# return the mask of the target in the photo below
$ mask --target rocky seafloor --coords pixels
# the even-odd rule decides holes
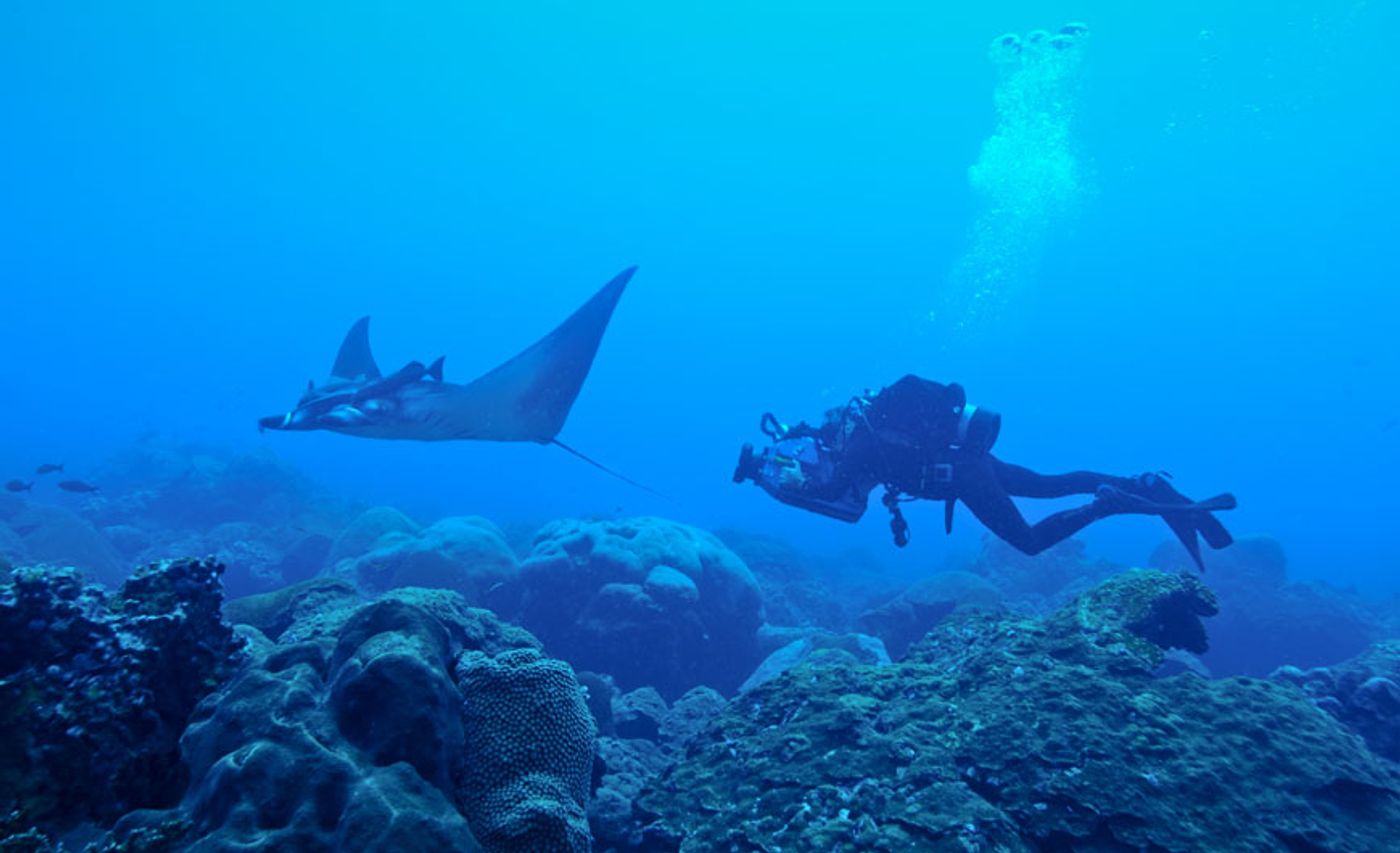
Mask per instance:
[[[1197,575],[1169,545],[1138,569],[1091,560],[1075,541],[1031,559],[990,540],[971,564],[910,581],[876,571],[867,557],[807,555],[776,539],[736,530],[709,532],[662,518],[567,519],[501,527],[478,516],[427,520],[338,500],[269,455],[229,456],[149,439],[106,465],[101,495],[58,505],[4,495],[0,513],[0,850],[815,851],[1394,850],[1400,827],[1400,605],[1289,578],[1282,548],[1268,539],[1244,539]]]

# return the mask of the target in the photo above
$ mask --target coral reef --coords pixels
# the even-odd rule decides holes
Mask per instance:
[[[266,451],[238,456],[175,443],[152,435],[108,460],[93,476],[103,491],[82,501],[76,514],[34,504],[25,511],[45,514],[33,535],[42,543],[63,543],[29,549],[29,559],[78,566],[114,588],[126,574],[126,567],[173,555],[214,556],[228,567],[223,581],[228,597],[255,594],[312,577],[321,570],[334,537],[352,516],[347,505],[310,482],[304,475]]]
[[[269,639],[277,642],[293,624],[359,604],[361,600],[356,589],[347,582],[329,578],[317,578],[264,594],[247,596],[226,602],[223,606],[224,618],[231,624],[246,624],[256,628]]]
[[[1212,597],[1194,577],[1140,571],[1118,576],[1044,619],[1006,614],[972,613],[951,617],[913,647],[902,663],[886,666],[798,667],[730,703],[641,801],[683,849],[1035,850],[1040,849],[1296,849],[1383,850],[1400,831],[1400,778],[1328,715],[1316,710],[1294,687],[1242,678],[1211,682],[1194,675],[1152,678],[1167,645],[1200,646],[1200,617],[1213,611]]]
[[[804,553],[783,540],[757,532],[727,528],[715,530],[715,535],[747,565],[759,585],[768,624],[780,626],[815,627],[838,633],[850,629],[861,610],[875,599],[898,590],[898,584],[887,577],[883,568],[866,552],[851,552],[834,556]]]
[[[115,588],[126,575],[125,560],[94,526],[75,513],[61,507],[29,504],[6,520],[6,524],[19,540],[23,551],[15,556],[37,563],[81,567],[89,578]]]
[[[285,590],[229,603],[225,610],[249,639],[252,661],[221,691],[200,704],[179,744],[192,780],[178,809],[127,814],[112,833],[117,842],[176,820],[184,823],[187,849],[217,851],[249,848],[474,851],[548,850],[551,839],[570,838],[568,849],[587,850],[590,838],[584,816],[594,733],[580,688],[567,664],[539,656],[534,638],[446,590],[401,588],[367,604],[344,582],[322,577]]]
[[[342,559],[332,567],[334,574],[351,581],[367,593],[375,594],[394,588],[407,586],[450,589],[460,593],[472,604],[485,604],[488,591],[513,578],[518,568],[515,555],[506,544],[500,531],[487,520],[473,517],[444,518],[417,532],[392,530],[379,536],[369,550],[361,555]],[[336,544],[336,551],[348,546],[345,535]],[[375,518],[381,525],[389,519]]]
[[[534,649],[518,649],[492,657],[478,652],[466,652],[457,660],[457,674],[462,693],[467,697],[465,717],[467,744],[461,763],[462,803],[473,828],[488,850],[501,852],[565,851],[588,853],[592,842],[585,813],[594,751],[595,723],[572,671],[563,661],[547,659]]]
[[[26,565],[31,563],[26,546],[20,536],[4,524],[0,522],[0,581],[4,580],[12,567],[19,565]]]
[[[1339,663],[1362,653],[1373,642],[1382,637],[1380,621],[1360,597],[1325,584],[1288,582],[1284,551],[1276,541],[1261,537],[1241,538],[1233,547],[1212,555],[1206,578],[1218,597],[1222,613],[1211,624],[1212,648],[1201,659],[1215,677],[1239,674],[1264,677],[1278,667],[1290,664],[1305,669]],[[1171,571],[1188,568],[1190,561],[1179,544],[1172,542],[1158,548],[1148,563]]]
[[[1213,557],[1208,574],[1129,570],[1089,560],[1077,541],[1028,558],[989,537],[971,565],[907,581],[859,555],[807,555],[770,537],[729,530],[721,537],[657,518],[553,521],[526,540],[525,527],[460,516],[424,526],[388,506],[361,511],[329,498],[271,455],[229,456],[151,441],[107,466],[101,494],[74,500],[75,512],[0,494],[0,851],[105,850],[385,849],[471,851],[851,850],[1380,849],[1400,832],[1400,641],[1367,645],[1384,633],[1382,612],[1328,585],[1290,583],[1278,543],[1249,539]],[[124,568],[158,554],[215,554],[214,559],[161,562],[127,576]],[[40,558],[85,563],[105,588],[68,569],[31,567]],[[1153,562],[1186,569],[1185,556],[1164,545]],[[1283,663],[1270,679],[1207,680],[1199,674],[1262,674]]]
[[[1066,540],[1037,555],[1025,555],[991,534],[982,537],[981,552],[965,571],[983,577],[999,591],[1001,600],[1014,609],[1029,612],[1047,612],[1062,605],[1094,584],[1107,578],[1123,568],[1101,560],[1091,560],[1087,557],[1085,542],[1077,539]],[[1173,568],[1179,571],[1190,567],[1184,565]]]
[[[135,812],[124,818],[113,833],[118,840],[181,816],[189,822],[189,850],[214,851],[241,849],[408,849],[471,851],[480,849],[442,784],[444,757],[424,757],[431,746],[448,746],[457,718],[455,688],[420,653],[434,653],[442,666],[447,633],[424,614],[370,605],[340,642],[318,641],[275,646],[254,635],[255,659],[222,692],[203,703],[180,744],[193,780],[181,807],[173,812]],[[404,698],[430,703],[419,709],[380,697],[369,704],[357,688],[367,679],[413,689]],[[429,724],[420,742],[404,723]],[[437,777],[438,787],[422,775],[420,768]]]
[[[1282,667],[1272,675],[1273,679],[1299,686],[1315,703],[1364,739],[1374,753],[1400,765],[1400,641],[1393,640],[1377,644],[1357,658],[1335,666],[1314,668],[1305,671],[1293,666]]]
[[[740,693],[746,692],[777,677],[798,665],[839,666],[862,664],[879,666],[890,663],[891,659],[884,644],[879,638],[861,634],[837,634],[818,631],[791,642],[772,652],[744,682],[739,689]]]
[[[938,623],[952,614],[972,609],[997,609],[1001,599],[998,589],[980,576],[966,571],[939,572],[912,586],[891,600],[862,613],[857,623],[861,631],[879,637],[892,657],[901,658],[911,644],[922,637]]]
[[[610,674],[625,690],[650,684],[665,697],[673,698],[700,684],[726,692],[734,691],[759,660],[756,633],[764,617],[757,584],[745,564],[711,534],[663,519],[643,518],[622,521],[559,521],[546,526],[537,534],[531,554],[521,565],[514,606],[503,605],[544,642],[546,649],[580,668]]]
[[[221,565],[214,561],[181,560],[150,565],[134,573],[114,595],[84,580],[74,569],[20,567],[0,592],[0,707],[5,745],[0,754],[0,808],[17,810],[22,821],[49,830],[65,830],[84,820],[107,825],[129,809],[168,806],[182,794],[187,774],[179,759],[178,740],[196,704],[228,675],[239,660],[239,643],[219,618]]]
[[[656,835],[653,816],[637,809],[636,802],[655,782],[658,777],[683,757],[687,746],[726,705],[724,698],[711,688],[696,687],[668,706],[655,690],[646,687],[624,694],[608,693],[609,716],[618,719],[616,727],[598,738],[592,773],[592,796],[588,806],[588,818],[598,850],[656,850],[674,849],[666,834]],[[601,692],[609,687],[605,684],[594,684]]]
[[[355,517],[336,537],[325,559],[326,567],[334,567],[343,560],[357,558],[371,551],[382,537],[394,533],[415,536],[423,529],[420,525],[396,509],[390,507],[378,506],[366,510]]]
[[[294,523],[315,527],[319,516],[340,517],[341,506],[300,472],[267,450],[237,456],[206,448],[179,444],[153,435],[106,461],[95,476],[105,495],[86,510],[97,525],[134,524],[149,530],[208,530],[228,522],[251,522],[265,528],[281,528]]]

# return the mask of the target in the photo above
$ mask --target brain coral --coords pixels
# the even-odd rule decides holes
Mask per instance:
[[[588,797],[596,728],[582,691],[571,669],[561,661],[548,659],[532,649],[518,649],[492,657],[479,652],[465,652],[457,661],[458,682],[465,700],[466,748],[460,770],[461,800],[475,832],[487,849],[500,853],[589,852],[592,843],[584,808]]]

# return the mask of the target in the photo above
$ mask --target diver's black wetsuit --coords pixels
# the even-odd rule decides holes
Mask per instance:
[[[1206,504],[1195,504],[1173,489],[1160,474],[1125,477],[1089,471],[1047,475],[1000,460],[989,452],[999,430],[1000,416],[967,405],[964,389],[955,383],[944,385],[909,374],[874,396],[854,398],[845,408],[830,411],[822,426],[785,427],[765,415],[765,430],[776,443],[759,458],[746,446],[735,480],[752,479],[780,501],[852,522],[863,515],[870,491],[879,484],[887,487],[885,503],[892,513],[897,545],[907,541],[907,528],[898,509],[899,496],[947,501],[949,525],[953,503],[961,500],[990,531],[1020,551],[1036,555],[1102,518],[1121,513],[1161,514],[1199,563],[1198,529],[1214,548],[1230,544],[1229,532],[1205,510],[1233,507],[1233,496],[1223,495]],[[1096,496],[1090,503],[1051,514],[1033,525],[1026,521],[1012,497],[1057,498],[1080,494]]]
[[[985,454],[981,459],[968,460],[955,467],[954,497],[964,503],[979,521],[1000,538],[1026,554],[1036,554],[1073,535],[1091,523],[1114,513],[1104,504],[1097,501],[1052,514],[1033,525],[1028,523],[1010,497],[1015,496],[1038,498],[1056,498],[1079,494],[1094,495],[1102,485],[1130,489],[1135,479],[1085,471],[1054,475],[1044,475]]]
[[[916,498],[962,501],[988,530],[1026,554],[1036,554],[1069,537],[1091,523],[1112,513],[1101,501],[1055,513],[1032,525],[1024,517],[1011,497],[1056,498],[1080,494],[1093,495],[1104,485],[1130,489],[1135,480],[1086,470],[1049,476],[1000,460],[984,448],[959,446],[957,431],[959,419],[967,407],[964,389],[956,383],[944,385],[909,374],[870,399],[855,429],[847,429],[837,470],[851,485],[868,490],[878,483],[890,484],[899,491]],[[833,438],[831,419],[822,429]]]

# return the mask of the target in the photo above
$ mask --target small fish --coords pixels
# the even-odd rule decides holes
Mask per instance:
[[[5,486],[6,490],[13,492],[32,491],[33,483],[26,483],[17,479],[6,482]]]
[[[80,493],[91,493],[100,491],[99,487],[93,485],[81,480],[65,480],[58,483],[58,488],[69,492]]]
[[[63,463],[43,463],[36,470],[36,474],[41,475],[64,471],[64,467]]]
[[[1398,426],[1400,426],[1400,417],[1392,417],[1383,422],[1380,427],[1381,431],[1386,432],[1392,431]]]

